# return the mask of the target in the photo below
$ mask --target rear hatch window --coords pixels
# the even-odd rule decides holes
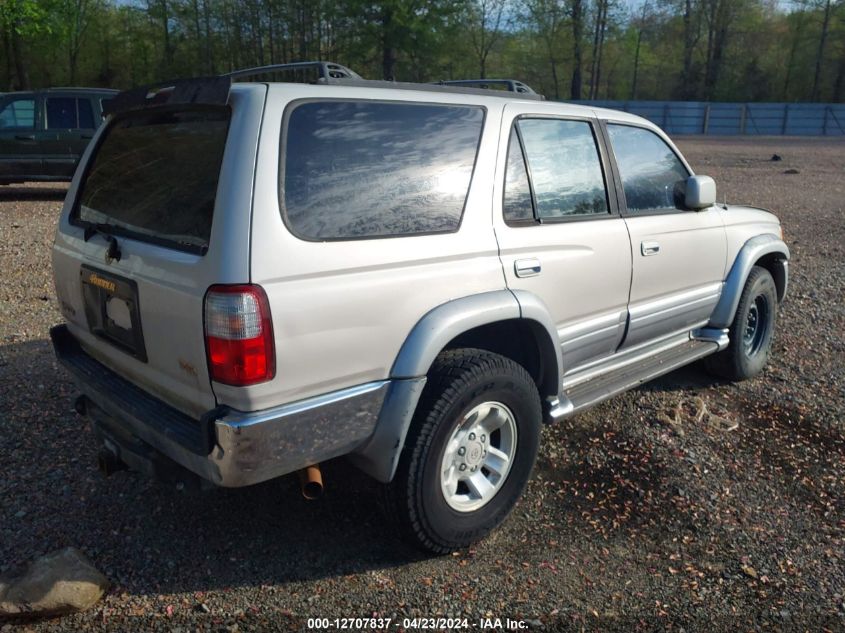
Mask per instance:
[[[231,115],[228,107],[172,111],[144,111],[121,116],[109,125],[85,174],[71,219],[72,223],[203,255],[208,247],[218,180]]]

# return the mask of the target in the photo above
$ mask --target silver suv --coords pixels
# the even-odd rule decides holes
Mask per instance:
[[[537,454],[541,423],[563,419],[624,390],[705,356],[710,370],[733,381],[758,375],[770,355],[778,308],[786,293],[788,252],[777,217],[762,210],[717,204],[714,180],[694,173],[668,137],[646,120],[624,113],[544,100],[518,81],[438,86],[367,81],[334,64],[292,66],[296,72],[315,68],[320,77],[309,83],[256,80],[277,67],[120,93],[110,104],[111,115],[88,149],[74,178],[58,226],[53,255],[56,291],[66,323],[51,330],[56,353],[83,391],[76,409],[89,417],[101,445],[100,466],[107,472],[127,467],[163,477],[193,474],[220,487],[248,486],[343,456],[387,487],[392,512],[405,536],[428,551],[444,552],[476,542],[502,522],[523,492]]]

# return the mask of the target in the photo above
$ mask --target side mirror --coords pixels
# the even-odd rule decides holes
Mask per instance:
[[[716,203],[716,185],[714,179],[708,176],[697,175],[688,177],[686,182],[685,205],[688,209],[699,210],[712,206]]]

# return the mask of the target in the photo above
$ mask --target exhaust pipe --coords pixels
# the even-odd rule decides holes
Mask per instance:
[[[98,468],[103,475],[107,477],[117,472],[128,469],[128,465],[121,460],[119,458],[113,451],[105,447],[98,452],[97,459]]]
[[[299,474],[302,494],[305,499],[310,500],[315,500],[322,496],[323,490],[323,484],[321,472],[319,464],[314,464],[300,470]]]

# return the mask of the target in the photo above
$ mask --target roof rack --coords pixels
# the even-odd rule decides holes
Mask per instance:
[[[269,65],[234,71],[223,75],[233,80],[238,79],[281,72],[294,72],[315,69],[319,72],[318,83],[332,83],[336,80],[350,79],[363,80],[360,76],[349,68],[333,62],[319,61],[301,62]]]
[[[113,114],[152,106],[197,104],[216,105],[226,105],[232,82],[239,79],[283,72],[318,71],[318,79],[307,79],[310,83],[343,85],[363,87],[417,90],[485,95],[495,92],[497,96],[541,100],[545,98],[522,82],[508,79],[487,79],[453,80],[429,83],[411,83],[364,79],[347,67],[332,62],[320,61],[285,63],[238,70],[218,76],[181,79],[156,83],[120,92],[103,106],[104,114]],[[494,90],[494,86],[504,86],[505,90]]]
[[[435,82],[438,85],[454,86],[475,87],[483,89],[494,90],[493,86],[503,86],[506,91],[524,94],[537,94],[531,87],[524,83],[517,80],[509,79],[464,79],[462,80],[450,80]]]

